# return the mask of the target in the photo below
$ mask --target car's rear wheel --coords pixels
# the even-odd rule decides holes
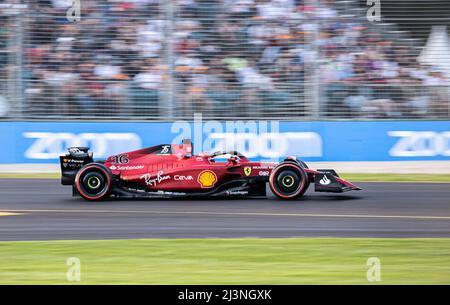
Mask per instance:
[[[97,163],[92,163],[87,165],[80,169],[75,178],[75,187],[78,193],[84,198],[88,200],[99,200],[104,199],[110,196],[112,189],[112,176],[108,169],[104,165]]]
[[[305,171],[301,166],[292,162],[283,162],[276,167],[272,172],[269,179],[269,185],[273,193],[278,197],[285,200],[296,199],[303,195],[306,190],[309,186],[307,173]]]

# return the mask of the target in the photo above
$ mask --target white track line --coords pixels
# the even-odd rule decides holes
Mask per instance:
[[[0,217],[3,216],[13,216],[20,215],[23,213],[8,212],[0,211]]]
[[[364,218],[387,219],[404,219],[427,220],[450,220],[450,216],[408,215],[376,215],[354,214],[313,214],[283,213],[269,213],[247,212],[217,212],[195,211],[166,211],[148,210],[144,211],[134,210],[96,210],[78,209],[56,210],[47,209],[41,210],[32,210],[28,209],[18,210],[4,210],[3,208],[2,212],[11,213],[107,213],[130,214],[167,214],[190,215],[204,215],[227,216],[264,216],[287,217],[305,217],[328,218]]]

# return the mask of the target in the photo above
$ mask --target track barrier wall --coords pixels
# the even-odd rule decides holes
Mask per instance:
[[[104,158],[108,156],[144,147],[165,143],[179,143],[182,138],[192,138],[195,152],[226,149],[233,142],[242,153],[255,160],[273,160],[294,154],[306,161],[391,161],[450,160],[450,121],[396,121],[330,122],[326,121],[304,122],[258,122],[254,125],[240,122],[246,131],[238,132],[228,129],[227,123],[213,122],[192,123],[184,122],[173,123],[163,122],[10,122],[0,122],[0,137],[2,145],[0,152],[0,164],[35,163],[57,163],[59,155],[65,153],[67,148],[73,146],[89,146],[93,150],[95,158]]]

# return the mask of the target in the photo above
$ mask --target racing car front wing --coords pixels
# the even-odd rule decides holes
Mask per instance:
[[[361,190],[361,188],[351,183],[340,178],[337,173],[333,170],[329,169],[321,169],[317,171],[314,177],[315,191],[318,192],[323,192],[340,193],[355,190]]]

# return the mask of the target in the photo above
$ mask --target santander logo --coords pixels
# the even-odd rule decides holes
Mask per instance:
[[[320,180],[320,184],[323,185],[329,185],[331,182],[332,181],[328,179],[326,175]]]

